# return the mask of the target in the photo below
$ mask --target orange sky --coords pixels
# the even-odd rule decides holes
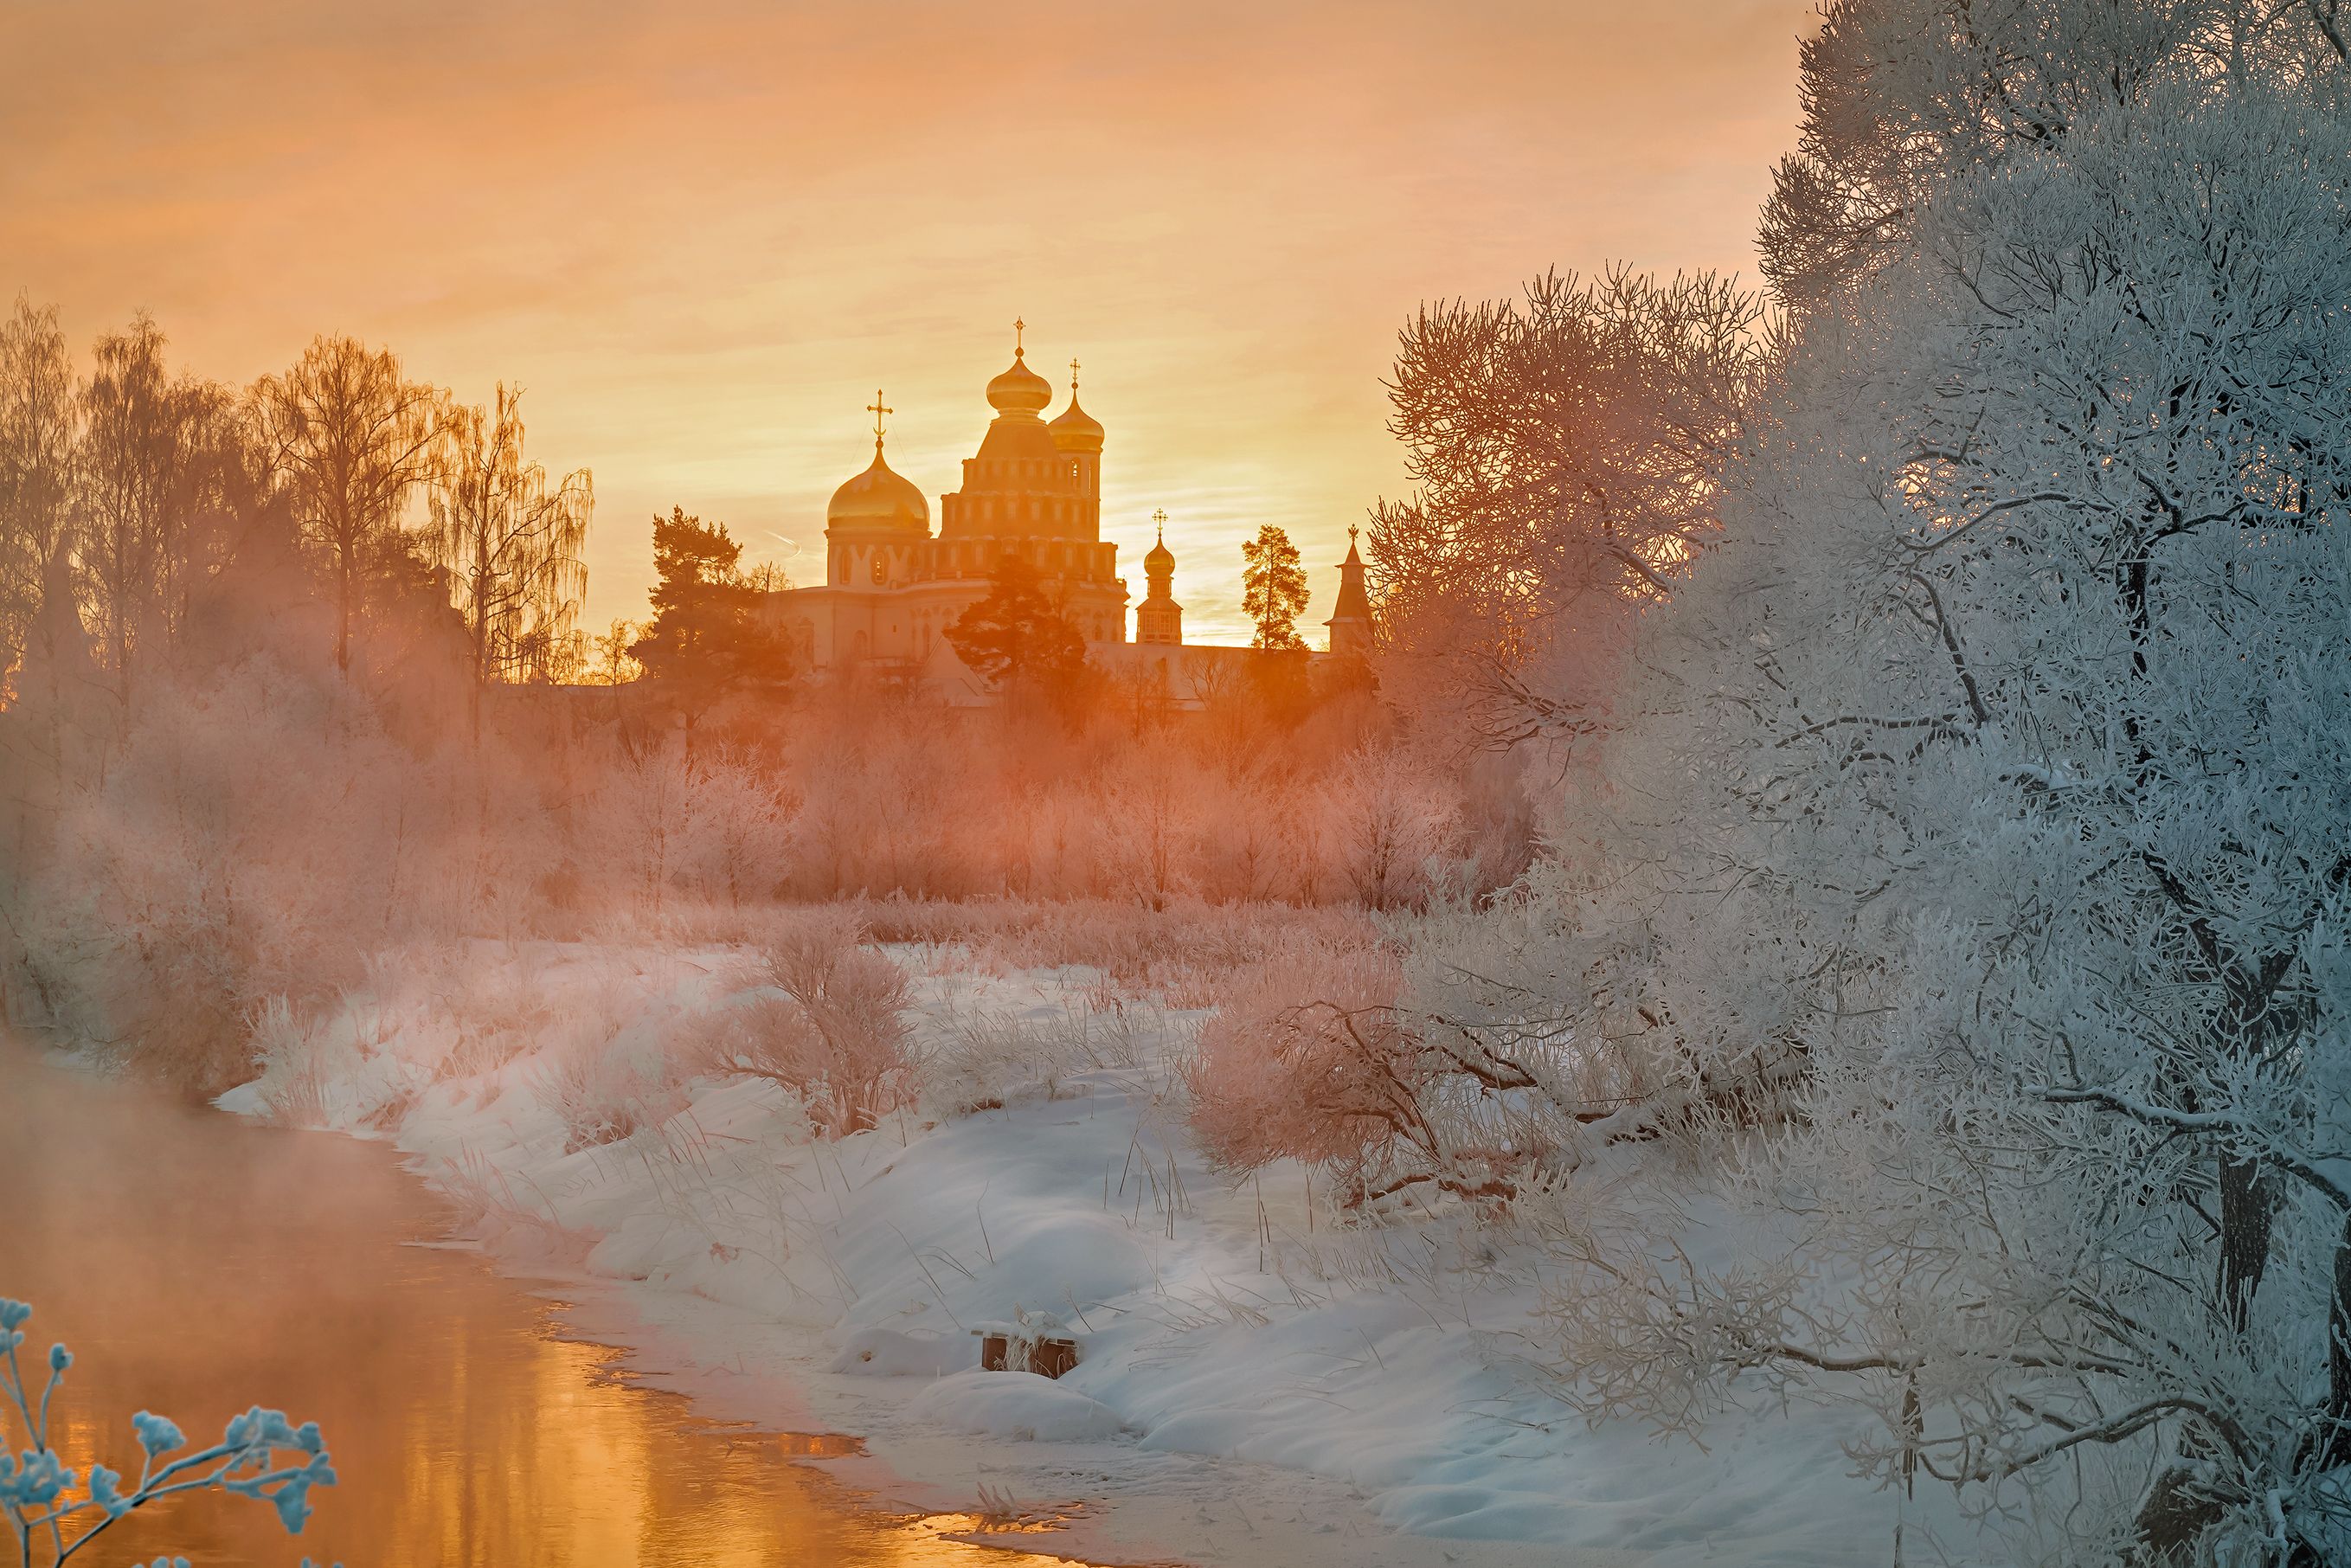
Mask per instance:
[[[1008,361],[1013,317],[1027,318],[1032,364],[1059,379],[1081,357],[1086,407],[1107,425],[1103,525],[1138,595],[1153,508],[1165,507],[1190,636],[1239,642],[1239,540],[1264,521],[1287,527],[1312,569],[1315,622],[1326,616],[1346,527],[1402,481],[1381,387],[1397,329],[1424,298],[1503,294],[1545,266],[1752,268],[1751,233],[1771,161],[1793,140],[1795,42],[1809,0],[1198,0],[1181,5],[1098,0],[682,0],[664,5],[450,1],[11,0],[0,16],[0,288],[58,305],[77,342],[147,306],[194,369],[237,382],[284,365],[321,329],[391,344],[415,372],[480,402],[500,377],[525,384],[534,453],[552,469],[591,466],[598,492],[587,622],[644,613],[652,513],[675,504],[726,521],[756,558],[820,580],[823,500],[871,455],[863,405],[888,390],[892,464],[936,497],[976,446],[988,413],[980,388]]]

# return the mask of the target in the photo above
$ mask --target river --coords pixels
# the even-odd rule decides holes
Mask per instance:
[[[226,1416],[256,1402],[320,1423],[342,1480],[313,1494],[318,1510],[302,1537],[289,1540],[266,1505],[215,1494],[181,1497],[126,1521],[75,1561],[118,1566],[170,1550],[203,1564],[297,1564],[304,1555],[356,1568],[722,1568],[886,1564],[917,1568],[1058,1563],[943,1539],[957,1520],[880,1516],[790,1454],[822,1450],[823,1441],[697,1418],[681,1396],[635,1385],[614,1371],[615,1351],[563,1335],[563,1308],[496,1274],[479,1255],[440,1245],[450,1212],[383,1145],[261,1127],[215,1111],[182,1105],[136,1085],[62,1069],[0,1042],[0,1292],[33,1302],[29,1350],[63,1339],[78,1357],[52,1416],[52,1437],[77,1469],[97,1457],[136,1477],[132,1412],[143,1407],[174,1418],[197,1444],[214,1438]]]

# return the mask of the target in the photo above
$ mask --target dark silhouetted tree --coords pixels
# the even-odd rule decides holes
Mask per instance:
[[[388,350],[371,350],[353,338],[320,336],[290,371],[257,382],[254,393],[268,448],[292,486],[296,514],[306,540],[325,559],[336,602],[335,657],[338,670],[349,670],[350,632],[381,536],[396,529],[409,492],[424,477],[444,420],[444,395],[427,384],[405,381],[399,360]]]
[[[11,317],[0,326],[0,670],[15,667],[25,655],[26,639],[40,616],[45,591],[71,549],[68,509],[77,415],[68,350],[54,308],[37,310],[20,295]]]
[[[215,385],[172,374],[164,360],[164,336],[142,311],[123,332],[101,335],[95,347],[93,372],[79,393],[82,434],[75,466],[76,561],[85,601],[94,613],[99,655],[123,706],[131,703],[134,663],[165,646],[185,600],[189,517],[194,507],[193,482],[199,450],[229,405],[227,394]]]
[[[1008,554],[997,562],[988,596],[970,606],[946,629],[946,637],[966,664],[991,685],[1010,692],[1058,693],[1072,686],[1085,666],[1084,638],[1043,590],[1037,569],[1023,558]]]
[[[1305,646],[1294,624],[1309,601],[1309,586],[1297,549],[1281,528],[1270,524],[1261,527],[1256,538],[1244,544],[1244,610],[1255,625],[1252,646],[1265,650],[1301,650]]]
[[[626,652],[684,717],[689,736],[699,716],[730,693],[775,690],[794,674],[789,640],[763,616],[760,601],[773,574],[753,580],[739,566],[741,547],[718,521],[707,524],[674,507],[669,518],[653,518],[656,585],[650,595],[654,616]]]

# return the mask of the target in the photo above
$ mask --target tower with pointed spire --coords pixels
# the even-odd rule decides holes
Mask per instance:
[[[1135,643],[1146,644],[1180,644],[1182,641],[1182,607],[1172,599],[1172,578],[1176,559],[1165,545],[1164,531],[1166,516],[1164,508],[1155,511],[1154,519],[1158,532],[1155,544],[1144,559],[1148,592],[1135,612]]]
[[[1349,527],[1350,547],[1345,559],[1338,567],[1342,579],[1332,618],[1325,623],[1329,629],[1329,651],[1333,656],[1366,660],[1373,651],[1374,632],[1372,610],[1365,584],[1364,569],[1356,547],[1357,527]]]

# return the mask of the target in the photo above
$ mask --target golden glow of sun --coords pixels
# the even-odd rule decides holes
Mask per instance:
[[[1504,294],[1546,266],[1751,268],[1751,214],[1795,123],[1793,50],[1810,0],[1496,0],[1470,27],[1436,0],[1208,0],[1181,7],[915,0],[590,7],[428,1],[392,7],[138,1],[125,7],[16,6],[0,22],[0,52],[30,62],[1,99],[0,284],[58,304],[78,340],[150,307],[195,369],[238,382],[289,363],[314,331],[348,331],[399,350],[413,371],[480,401],[498,378],[525,384],[534,449],[556,471],[590,465],[599,494],[585,625],[644,614],[652,515],[674,504],[727,522],[751,559],[820,579],[823,497],[866,461],[865,388],[890,387],[892,463],[934,497],[954,487],[988,413],[980,395],[1017,314],[1043,359],[1082,358],[1087,407],[1108,427],[1103,524],[1136,591],[1155,507],[1179,518],[1177,593],[1195,637],[1238,640],[1239,542],[1268,521],[1287,527],[1314,570],[1310,624],[1327,615],[1346,527],[1405,484],[1380,389],[1397,329],[1424,298]]]

